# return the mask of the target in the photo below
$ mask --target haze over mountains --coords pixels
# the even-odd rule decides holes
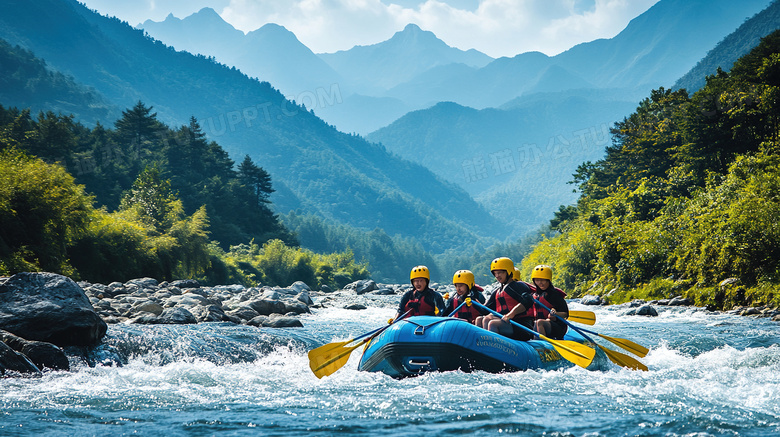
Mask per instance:
[[[634,20],[617,37],[580,44],[556,56],[549,57],[541,53],[522,53],[510,58],[493,59],[477,50],[464,51],[450,47],[433,34],[411,24],[384,42],[329,54],[313,54],[287,31],[266,32],[269,36],[263,43],[285,50],[253,47],[251,31],[244,39],[235,37],[241,33],[225,22],[210,8],[180,20],[171,16],[159,23],[148,20],[139,25],[152,36],[176,48],[215,57],[221,62],[236,66],[249,75],[267,80],[288,96],[314,110],[317,115],[341,130],[365,135],[387,125],[409,111],[427,108],[439,102],[449,101],[479,109],[500,106],[518,97],[535,93],[598,88],[620,89],[627,100],[641,100],[651,89],[664,85],[669,86],[697,63],[722,38],[769,4],[769,0],[746,0],[738,2],[719,0],[662,0]],[[300,79],[301,72],[309,70],[309,80]],[[283,65],[297,66],[287,70],[277,67]],[[262,59],[258,56],[261,51],[270,55]],[[325,67],[317,58],[326,62]]]

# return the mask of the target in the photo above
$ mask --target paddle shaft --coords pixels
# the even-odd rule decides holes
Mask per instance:
[[[563,321],[565,324],[572,328],[576,330],[587,340],[595,344],[596,344],[594,341],[582,332],[581,332],[579,328],[572,324],[565,318],[556,315],[556,318]],[[549,314],[552,310],[545,305],[537,299],[533,298],[534,302],[546,310],[547,310]]]
[[[529,333],[533,336],[539,336],[539,333],[510,319],[509,322],[514,325]],[[477,305],[478,307],[488,311],[492,314],[500,318],[503,318],[503,315],[496,311],[491,309],[480,303],[472,300],[472,304]]]
[[[448,313],[447,317],[451,317],[453,314],[457,313],[457,312],[462,306],[466,305],[467,302],[465,301],[462,303],[457,307],[449,314]]]

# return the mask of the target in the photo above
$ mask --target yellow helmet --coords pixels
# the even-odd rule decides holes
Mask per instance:
[[[517,281],[520,281],[521,275],[521,273],[519,269],[515,265],[512,277],[514,279]]]
[[[470,290],[474,285],[475,280],[474,275],[471,271],[467,270],[458,270],[453,277],[453,284],[462,283],[466,284]]]
[[[430,283],[430,273],[427,267],[423,265],[420,265],[413,268],[410,273],[410,281],[416,278],[425,278]]]
[[[543,279],[552,280],[552,268],[548,265],[537,265],[533,270],[531,275],[532,279]]]
[[[490,271],[499,270],[505,270],[510,276],[514,270],[514,266],[513,262],[510,258],[506,257],[500,257],[495,259],[491,263]]]

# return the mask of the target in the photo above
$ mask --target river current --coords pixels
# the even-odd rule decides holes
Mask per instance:
[[[658,308],[659,317],[622,316],[618,307],[585,307],[573,302],[570,308],[596,311],[597,324],[588,328],[605,335],[630,339],[652,349],[642,361],[650,368],[647,373],[614,366],[606,371],[590,371],[577,367],[554,371],[532,371],[500,374],[447,372],[396,380],[381,374],[356,371],[361,349],[354,350],[349,362],[333,375],[318,380],[309,369],[307,351],[332,341],[346,340],[383,325],[394,313],[398,296],[364,298],[369,307],[362,311],[346,310],[337,305],[301,317],[305,328],[269,329],[218,323],[191,325],[110,325],[104,347],[93,356],[98,365],[90,366],[74,359],[71,372],[48,372],[39,378],[0,378],[0,436],[94,436],[153,435],[176,436],[451,435],[642,436],[761,436],[780,435],[780,323],[712,312],[697,308]],[[117,351],[129,358],[123,366],[99,364]],[[602,345],[624,353],[616,345],[598,340]]]

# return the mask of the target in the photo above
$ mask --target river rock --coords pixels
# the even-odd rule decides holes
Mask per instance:
[[[9,346],[2,342],[0,342],[0,375],[5,375],[10,372],[25,374],[41,375],[41,371],[25,356],[15,351]]]
[[[580,299],[580,304],[587,305],[602,305],[602,299],[598,296],[589,294],[584,296]]]
[[[307,305],[308,306],[315,304],[314,303],[309,294],[307,291],[303,291],[296,295],[295,298],[296,300],[301,302]]]
[[[690,306],[693,304],[692,303],[689,299],[681,297],[682,296],[678,296],[671,299],[668,304],[670,306]]]
[[[320,292],[325,293],[332,293],[333,291],[328,285],[324,284],[323,283],[320,287]]]
[[[247,324],[252,326],[274,328],[303,327],[303,324],[296,318],[277,314],[273,314],[270,316],[264,316],[262,315],[252,319]]]
[[[260,298],[262,299],[255,299],[248,302],[246,304],[253,309],[258,312],[259,315],[265,315],[267,316],[275,313],[278,314],[283,314],[287,312],[285,304],[280,300],[275,300]]]
[[[64,276],[52,273],[25,273],[17,273],[0,285],[0,328],[28,340],[42,341],[61,346],[89,346],[98,344],[106,333],[107,325],[95,311],[84,291],[72,280]]]
[[[181,307],[176,307],[172,308],[166,308],[161,315],[157,317],[157,323],[164,324],[193,324],[197,323],[197,320],[193,314],[185,308]]]
[[[176,287],[180,289],[195,288],[200,288],[201,286],[197,280],[193,279],[185,279],[183,280],[176,280],[170,283],[169,286]]]
[[[623,315],[651,316],[651,317],[658,316],[658,314],[654,307],[648,304],[643,305],[635,308],[628,309]]]
[[[241,306],[237,308],[226,313],[229,316],[234,316],[247,321],[251,320],[260,315],[257,311],[252,308],[248,306]]]
[[[345,289],[354,289],[356,294],[361,295],[375,290],[378,288],[376,282],[370,279],[366,279],[362,280],[358,280],[348,285]]]
[[[14,335],[6,331],[0,330],[0,342],[4,343],[16,351],[24,355],[39,369],[49,368],[55,370],[69,370],[70,366],[69,361],[63,350],[59,347],[50,343],[38,341],[30,341]]]
[[[161,315],[164,309],[159,303],[149,300],[137,302],[131,308],[130,312],[134,313],[139,312],[147,312],[152,313],[158,316]]]
[[[305,283],[301,281],[297,281],[292,284],[289,288],[295,290],[295,294],[297,294],[303,292],[308,292],[312,291],[310,287]]]
[[[134,285],[144,289],[152,289],[158,287],[159,284],[157,280],[153,278],[146,277],[144,278],[133,279],[126,282],[125,286],[131,287]]]
[[[344,307],[344,309],[353,310],[363,310],[367,309],[367,307],[361,304],[351,304],[349,305]]]

